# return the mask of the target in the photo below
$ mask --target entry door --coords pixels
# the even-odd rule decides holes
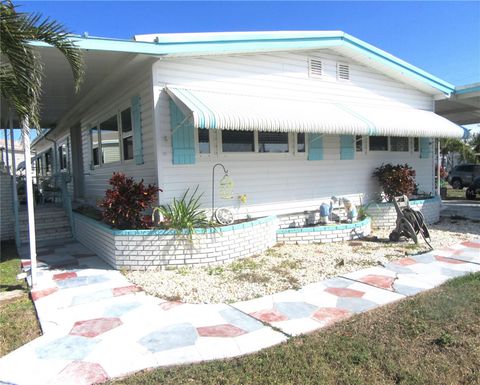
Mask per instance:
[[[71,146],[72,172],[73,176],[74,200],[84,198],[84,173],[83,164],[82,143],[82,139],[80,123],[70,128]]]

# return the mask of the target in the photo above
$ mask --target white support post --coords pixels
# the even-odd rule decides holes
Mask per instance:
[[[20,246],[20,239],[19,216],[19,211],[18,213],[19,208],[17,190],[16,167],[15,150],[15,146],[13,124],[13,119],[12,112],[10,109],[9,114],[9,118],[10,136],[12,152],[12,186],[13,202],[14,206],[13,208],[14,212],[15,226],[15,239],[16,245],[18,250]]]
[[[440,184],[441,178],[440,174],[441,168],[441,161],[440,144],[440,140],[438,137],[437,142],[437,196],[440,197],[440,191],[441,187]]]
[[[26,183],[27,197],[28,222],[29,228],[29,242],[30,248],[31,270],[31,282],[32,288],[35,287],[37,279],[37,267],[36,244],[35,224],[34,207],[34,198],[32,178],[31,156],[30,145],[30,130],[28,117],[25,117],[22,121],[22,136],[24,148],[25,160]]]

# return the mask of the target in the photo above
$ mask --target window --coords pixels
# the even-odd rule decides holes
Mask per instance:
[[[198,129],[198,133],[199,151],[200,154],[209,154],[210,152],[210,137],[209,139],[210,134],[209,130],[205,129]]]
[[[122,133],[123,153],[123,159],[128,160],[133,159],[134,154],[133,153],[133,133],[131,113],[131,108],[127,108],[121,112],[120,116],[121,120]]]
[[[361,135],[357,135],[355,136],[356,152],[363,152],[363,137]]]
[[[474,166],[472,165],[460,165],[462,166],[457,166],[456,171],[463,172],[473,172],[474,170]]]
[[[92,161],[94,166],[96,166],[100,165],[99,158],[99,132],[97,127],[95,127],[90,129],[92,144]]]
[[[407,137],[390,137],[390,150],[394,152],[408,152],[409,150],[409,141]]]
[[[119,133],[117,115],[115,115],[107,120],[103,121],[100,125],[101,155],[102,153],[102,164],[106,164],[120,161],[120,152]]]
[[[222,152],[254,152],[255,148],[254,143],[254,131],[225,130],[221,132],[222,138]]]
[[[372,151],[388,151],[388,137],[386,136],[370,136],[369,139],[369,150]]]
[[[297,150],[296,148],[297,153],[305,153],[306,151],[306,134],[304,133],[298,133],[297,136]]]
[[[284,132],[258,132],[258,151],[262,153],[289,153],[288,138],[288,133]]]
[[[413,139],[413,151],[415,152],[419,152],[419,139],[420,138],[416,137],[414,138]]]
[[[45,172],[48,173],[52,171],[52,151],[50,150],[45,153]]]
[[[68,168],[68,155],[67,144],[65,143],[58,147],[58,155],[60,170],[67,170]]]

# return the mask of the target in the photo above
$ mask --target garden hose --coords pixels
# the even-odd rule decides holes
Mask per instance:
[[[432,246],[427,239],[427,238],[431,240],[424,220],[423,214],[419,211],[414,210],[410,208],[403,208],[402,212],[405,218],[411,223],[414,228],[415,232],[420,233],[422,237],[429,247],[433,250]]]

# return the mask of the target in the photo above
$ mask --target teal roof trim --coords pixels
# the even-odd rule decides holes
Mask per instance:
[[[480,90],[480,85],[476,86],[475,86],[467,88],[459,89],[455,91],[456,96],[457,95],[470,93],[479,92]]]
[[[102,38],[98,37],[85,37],[74,35],[70,36],[80,49],[133,53],[157,56],[185,56],[218,54],[298,50],[325,48],[339,46],[345,46],[368,55],[378,62],[401,72],[415,79],[423,82],[447,94],[454,92],[455,86],[444,81],[394,56],[361,40],[340,31],[316,31],[301,33],[297,32],[233,33],[220,33],[189,35],[161,35],[158,42],[150,42]],[[40,42],[32,42],[32,46],[47,47],[47,44]]]

